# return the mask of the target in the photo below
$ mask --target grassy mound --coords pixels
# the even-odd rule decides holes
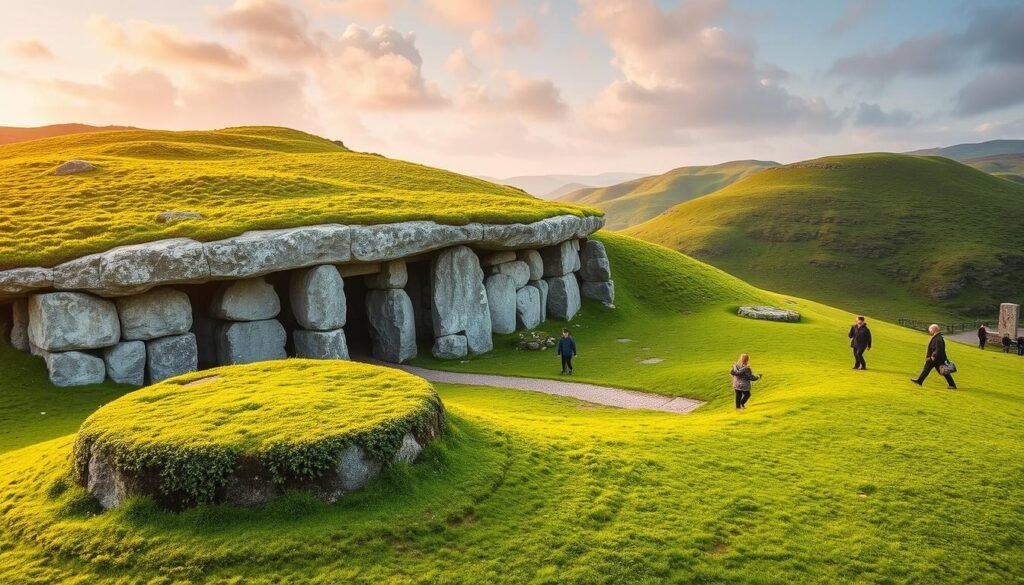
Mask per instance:
[[[1024,184],[1024,154],[1006,154],[1004,155],[993,155],[964,161],[965,164],[1004,179]]]
[[[88,475],[89,459],[94,450],[103,452],[119,470],[158,475],[162,493],[181,493],[192,502],[209,501],[242,461],[254,461],[262,468],[268,469],[279,483],[288,478],[315,478],[337,463],[339,454],[350,445],[358,445],[381,460],[397,451],[406,432],[421,432],[441,409],[439,399],[429,382],[394,369],[341,361],[289,360],[223,367],[176,377],[127,395],[100,408],[83,423],[76,438],[74,459],[76,475],[82,483]]]
[[[607,217],[606,229],[619,230],[641,223],[658,215],[676,205],[721,189],[737,181],[767,168],[776,167],[779,163],[749,160],[729,162],[711,166],[694,166],[678,168],[657,176],[641,178],[602,188],[584,188],[559,197],[558,200],[596,207],[604,211]]]
[[[990,317],[1000,302],[1024,302],[1024,290],[1018,285],[1024,269],[1024,252],[1010,244],[1014,234],[1024,233],[1024,187],[989,175],[945,158],[886,154],[868,154],[824,158],[763,171],[715,193],[683,204],[625,232],[700,258],[761,287],[793,293],[833,305],[890,318],[913,316],[923,319],[950,319],[973,314]]]
[[[251,229],[268,229],[327,223],[373,224],[412,220],[432,220],[449,224],[530,222],[561,214],[594,214],[599,212],[572,205],[544,202],[511,188],[437,169],[348,150],[324,139],[284,128],[248,127],[202,132],[132,131],[79,134],[0,146],[0,192],[4,193],[4,213],[0,218],[0,269],[34,265],[50,266],[69,259],[123,245],[184,236],[206,241],[233,236]],[[61,163],[77,157],[97,165],[95,171],[69,176],[53,176],[53,170]],[[167,224],[157,222],[157,214],[168,211],[189,211],[202,213],[206,218]]]

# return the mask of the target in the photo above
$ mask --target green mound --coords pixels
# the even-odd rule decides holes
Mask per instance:
[[[373,224],[413,220],[432,220],[446,224],[530,222],[561,214],[592,215],[598,211],[573,205],[540,201],[519,190],[433,168],[349,150],[330,141],[293,130],[269,127],[242,127],[215,131],[183,132],[137,130],[70,135],[0,146],[0,190],[4,195],[4,214],[0,215],[0,269],[36,265],[47,266],[112,247],[182,236],[208,241],[237,235],[247,230],[279,228],[328,223]],[[96,171],[55,177],[54,168],[72,158],[94,163]],[[189,211],[204,214],[204,219],[165,224],[157,222],[157,214],[168,211]]]
[[[967,160],[963,162],[968,165],[1001,178],[1019,183],[1024,183],[1024,154],[1013,154],[995,155]]]
[[[971,315],[991,316],[1000,302],[1024,302],[1024,290],[1018,285],[1024,269],[1024,252],[1009,244],[1015,234],[1024,233],[1024,188],[944,158],[886,154],[868,154],[823,158],[764,171],[717,192],[677,206],[658,217],[625,231],[634,236],[658,243],[705,260],[760,287],[791,293],[852,310],[889,318],[918,315],[923,319],[954,318]]]
[[[394,369],[342,361],[289,360],[224,367],[183,375],[131,393],[100,408],[83,423],[76,438],[74,459],[77,478],[84,485],[89,474],[90,458],[100,452],[118,471],[159,476],[161,493],[179,493],[192,502],[210,501],[225,482],[230,474],[243,463],[267,469],[279,483],[294,477],[316,478],[336,464],[343,449],[355,444],[382,461],[397,452],[406,433],[422,433],[441,410],[439,398],[428,382]]]
[[[596,207],[605,212],[607,219],[606,228],[613,230],[624,229],[652,218],[678,204],[721,189],[737,181],[767,168],[775,167],[779,163],[749,160],[729,162],[711,166],[694,166],[678,168],[657,176],[641,178],[602,188],[584,188],[562,196],[557,200]]]

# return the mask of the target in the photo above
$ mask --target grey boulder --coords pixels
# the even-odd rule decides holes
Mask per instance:
[[[536,250],[520,250],[517,254],[518,260],[524,262],[528,265],[530,272],[530,280],[539,280],[543,278],[544,266],[541,254]]]
[[[172,336],[146,341],[146,356],[150,382],[154,384],[163,380],[186,373],[196,371],[198,367],[198,354],[196,338],[193,333]]]
[[[489,352],[493,347],[491,320],[486,292],[483,283],[483,272],[475,253],[469,247],[459,246],[442,251],[435,259],[432,268],[431,292],[432,302],[432,320],[435,338],[457,334],[465,335],[469,352],[476,354]]]
[[[581,245],[580,254],[580,276],[584,281],[597,282],[602,282],[611,280],[611,274],[610,263],[603,243],[595,240],[587,240]]]
[[[83,293],[69,292],[56,292],[30,296],[28,303],[29,323],[28,331],[30,342],[41,349],[48,351],[62,351],[100,348],[113,345],[120,340],[121,332],[116,307],[113,302]]]
[[[579,287],[574,275],[568,275],[546,279],[549,289],[547,308],[549,316],[566,321],[571,320],[579,310],[581,306],[581,301]]]
[[[275,318],[280,312],[280,300],[273,286],[268,283],[261,277],[236,281],[224,284],[216,294],[211,304],[210,311],[211,316],[215,318],[233,321],[259,321]]]
[[[190,300],[187,294],[178,290],[167,288],[160,288],[141,294],[117,299],[116,304],[121,324],[122,338],[129,340],[146,340],[186,333],[192,328],[192,309]]]
[[[242,322],[229,322],[220,325],[217,330],[217,355],[219,365],[242,364],[287,358],[285,347],[288,335],[280,322],[274,319],[258,321]]]
[[[602,282],[591,282],[583,281],[581,289],[581,293],[583,297],[595,300],[603,303],[606,305],[613,305],[615,295],[614,282],[609,280]]]
[[[437,337],[432,349],[432,356],[438,359],[457,359],[465,357],[468,353],[467,340],[465,336],[460,334]]]
[[[98,384],[104,381],[106,372],[103,359],[91,354],[78,351],[52,352],[41,352],[47,366],[50,380],[53,385],[60,387],[66,387]]]
[[[103,353],[107,376],[115,383],[141,386],[145,383],[146,361],[146,344],[142,341],[126,341],[105,349]]]
[[[580,261],[579,254],[575,248],[572,241],[568,240],[554,246],[544,248],[540,251],[543,261],[545,277],[557,277],[570,274],[580,269]]]
[[[329,331],[341,328],[345,325],[347,308],[343,279],[337,268],[332,265],[323,265],[293,272],[290,280],[289,293],[293,315],[302,328],[314,331]]]
[[[0,271],[0,294],[21,294],[52,286],[54,277],[52,269],[33,267],[27,267]]]
[[[531,271],[529,266],[526,262],[520,261],[514,261],[495,266],[492,270],[492,274],[504,274],[512,277],[516,289],[526,286],[531,278]]]
[[[177,238],[142,244],[118,247],[100,255],[98,285],[95,291],[104,294],[126,294],[143,291],[162,284],[201,282],[208,280],[210,275],[209,268],[202,244],[187,238]]]
[[[480,265],[483,267],[493,266],[509,262],[516,260],[516,252],[511,250],[507,250],[483,254],[480,257]]]
[[[94,165],[86,161],[85,160],[70,160],[60,165],[55,169],[54,174],[58,176],[62,176],[90,171],[95,169]]]
[[[368,288],[373,289],[400,289],[405,287],[408,282],[408,274],[405,260],[396,260],[381,264],[381,272],[364,277]]]
[[[335,359],[346,360],[350,359],[344,330],[339,329],[332,331],[317,331],[297,330],[293,332],[293,339],[296,357],[312,359]]]
[[[493,274],[484,281],[492,329],[494,333],[503,334],[514,333],[516,323],[516,288],[512,277],[505,274]]]
[[[412,301],[406,292],[400,289],[391,289],[381,290],[376,289],[367,291],[366,300],[366,308],[373,355],[377,359],[393,363],[401,363],[417,355],[415,324]]]
[[[285,229],[250,231],[239,236],[204,244],[205,253],[208,260],[210,275],[216,278],[246,278],[280,271],[325,264],[337,264],[347,262],[351,259],[351,231],[348,226],[332,224],[319,225]]]
[[[530,330],[535,328],[541,323],[541,315],[540,292],[537,288],[531,286],[527,286],[520,289],[516,292],[516,315],[518,323],[522,328]]]

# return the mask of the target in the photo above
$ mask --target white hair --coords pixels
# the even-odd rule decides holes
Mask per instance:
[[[937,324],[931,324],[927,330],[931,333],[935,333],[935,332],[940,330],[940,326]]]

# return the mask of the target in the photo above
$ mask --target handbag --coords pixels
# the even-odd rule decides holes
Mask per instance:
[[[948,375],[956,372],[957,370],[956,364],[948,360],[944,365],[940,365],[938,369],[940,374],[944,375]]]

